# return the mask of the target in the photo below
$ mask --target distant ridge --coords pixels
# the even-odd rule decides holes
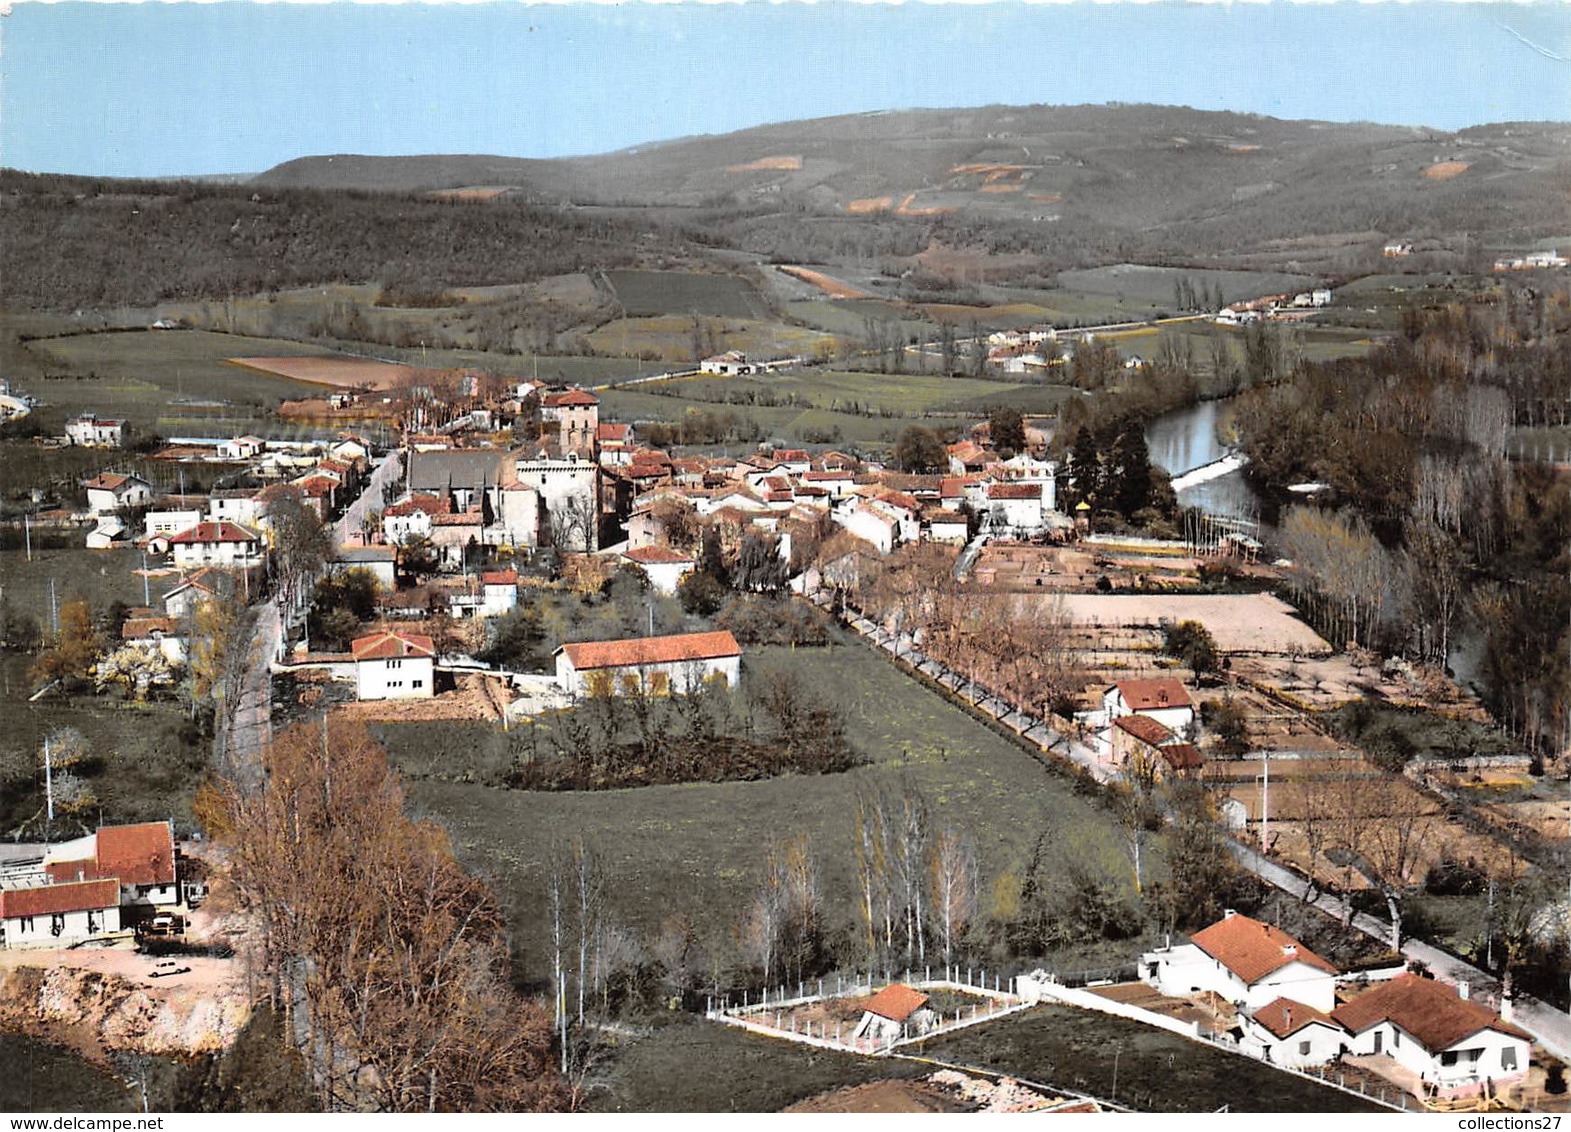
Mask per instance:
[[[1327,231],[1541,228],[1564,209],[1563,185],[1571,170],[1571,126],[1559,123],[1502,123],[1453,132],[1419,127],[1281,120],[1258,115],[1160,106],[1118,104],[884,111],[766,125],[726,134],[661,141],[599,156],[541,159],[472,155],[301,157],[257,175],[255,185],[405,192],[484,188],[477,196],[514,195],[540,202],[637,206],[766,208],[783,203],[815,212],[969,217],[1037,223],[1072,222],[1141,233],[1256,217],[1264,234]]]

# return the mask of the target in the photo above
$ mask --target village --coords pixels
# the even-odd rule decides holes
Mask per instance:
[[[944,445],[933,472],[913,473],[843,451],[766,445],[740,456],[671,453],[641,443],[637,423],[603,419],[593,390],[465,373],[415,389],[393,448],[349,426],[320,441],[175,439],[152,455],[181,467],[221,461],[233,486],[167,494],[134,472],[102,471],[79,484],[86,501],[28,514],[23,535],[73,531],[86,552],[132,548],[145,604],[128,608],[91,669],[93,680],[137,699],[166,694],[200,665],[219,626],[261,599],[278,611],[276,636],[263,632],[246,663],[260,666],[279,722],[331,709],[360,720],[480,722],[508,729],[616,698],[685,697],[744,685],[751,646],[714,617],[727,587],[820,608],[909,674],[1011,733],[1021,745],[1145,806],[1128,831],[1138,885],[1141,838],[1167,784],[1204,783],[1243,865],[1283,889],[1316,889],[1351,922],[1353,895],[1397,889],[1452,859],[1506,859],[1512,838],[1552,836],[1558,813],[1501,808],[1465,823],[1439,800],[1469,780],[1520,777],[1528,757],[1420,758],[1394,776],[1325,725],[1322,713],[1375,689],[1388,703],[1437,706],[1462,723],[1482,718],[1475,699],[1443,674],[1336,651],[1266,588],[1290,565],[1265,563],[1248,525],[1218,520],[1167,539],[1099,525],[1082,478],[1048,457],[1045,422],[997,415]],[[1401,1109],[1542,1106],[1567,1036],[1549,1011],[1524,1011],[1496,988],[1483,1000],[1459,960],[1436,972],[1393,927],[1385,965],[1342,971],[1281,929],[1231,910],[1183,943],[1128,957],[1120,976],[1066,981],[1050,971],[947,970],[838,976],[834,994],[798,985],[705,1005],[707,1019],[785,1039],[877,1057],[1044,1002],[1133,1019]],[[162,823],[102,827],[87,837],[10,853],[0,876],[0,947],[20,955],[39,947],[69,966],[81,945],[142,946],[152,937],[226,932],[201,912],[206,848]],[[501,654],[497,642],[525,611],[620,587],[631,595],[630,618],[544,636],[545,652]],[[1012,1110],[1115,1110],[1118,1098],[1029,1089],[1006,1079],[986,1100]],[[68,421],[65,444],[113,450],[127,444],[125,422],[89,413]],[[1404,860],[1387,860],[1369,829],[1402,828]],[[702,360],[703,374],[752,371],[745,354]],[[193,970],[167,963],[144,974],[177,982]],[[337,395],[326,411],[352,412],[363,395]],[[995,343],[1012,357],[1041,343]],[[236,731],[236,748],[266,741]]]

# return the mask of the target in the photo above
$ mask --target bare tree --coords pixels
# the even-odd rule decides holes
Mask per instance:
[[[975,852],[969,838],[955,828],[946,826],[940,829],[934,837],[931,857],[932,907],[946,964],[955,960],[957,942],[976,913],[978,904],[979,874]]]

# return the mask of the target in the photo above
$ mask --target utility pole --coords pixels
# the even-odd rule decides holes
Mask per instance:
[[[24,512],[24,535],[26,551],[26,560],[31,564],[32,558],[30,532],[30,514]]]
[[[55,579],[51,576],[49,586],[50,598],[51,632],[57,636],[59,631],[58,614],[58,606],[56,596],[56,588]]]
[[[1264,758],[1264,767],[1262,800],[1261,853],[1269,853],[1269,750],[1263,752]]]
[[[144,592],[144,606],[150,606],[150,588],[147,561],[146,550],[142,549],[142,576]]]
[[[46,844],[49,839],[49,832],[54,817],[52,783],[52,756],[50,738],[46,735],[44,741],[44,757],[46,777]]]

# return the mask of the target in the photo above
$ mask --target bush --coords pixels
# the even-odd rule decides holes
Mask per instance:
[[[677,588],[677,596],[685,612],[701,616],[711,616],[717,613],[725,603],[730,592],[728,588],[708,573],[693,571],[683,577]]]

